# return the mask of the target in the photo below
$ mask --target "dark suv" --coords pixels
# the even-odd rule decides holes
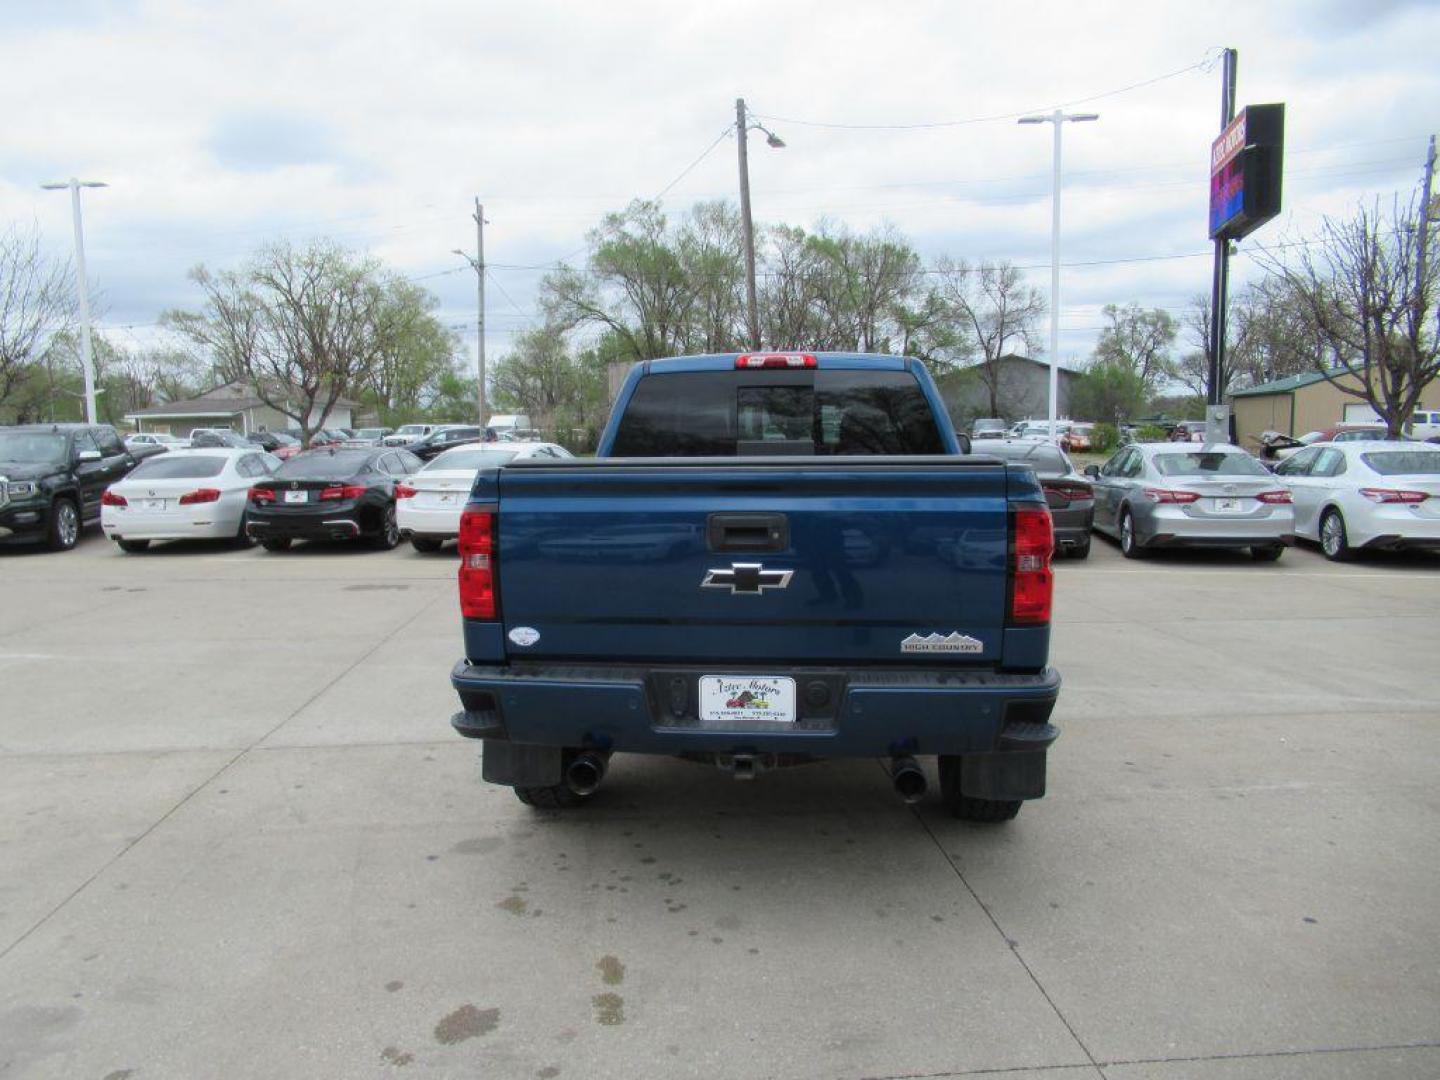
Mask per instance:
[[[53,550],[67,550],[75,546],[83,526],[100,521],[103,489],[124,476],[137,464],[112,426],[65,423],[0,427],[0,543],[44,542]]]

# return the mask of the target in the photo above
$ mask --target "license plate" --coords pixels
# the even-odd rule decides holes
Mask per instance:
[[[702,676],[699,685],[699,718],[702,723],[775,723],[794,724],[796,716],[795,679],[788,677],[715,676]]]
[[[152,512],[165,511],[167,504],[167,500],[163,499],[143,499],[141,502],[141,509],[145,511]]]
[[[302,490],[295,490],[291,491],[286,491],[284,501],[287,503],[304,503],[308,501],[308,491]]]
[[[1241,500],[1236,498],[1217,498],[1212,500],[1212,511],[1218,513],[1239,513],[1244,512],[1244,507]]]

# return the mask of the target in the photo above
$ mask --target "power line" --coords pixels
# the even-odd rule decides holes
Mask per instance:
[[[673,179],[667,184],[654,196],[652,201],[658,201],[707,157],[727,136],[735,128],[733,123],[726,127],[706,149],[688,165]]]
[[[852,130],[914,130],[957,127],[1016,119],[1025,115],[1059,109],[1104,99],[1145,87],[1200,69],[1213,67],[1218,49],[1211,49],[1203,59],[1180,69],[1100,93],[1067,101],[1010,112],[954,120],[906,123],[867,124],[827,122],[794,118],[756,112],[758,118],[792,125],[829,129]]]

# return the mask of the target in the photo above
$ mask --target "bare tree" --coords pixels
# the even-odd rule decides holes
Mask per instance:
[[[201,313],[169,312],[165,321],[212,355],[224,377],[247,382],[263,402],[295,421],[305,440],[325,422],[341,396],[357,394],[369,383],[384,360],[414,328],[414,314],[405,298],[411,294],[385,275],[376,260],[354,256],[330,242],[321,241],[299,251],[284,243],[264,249],[243,269],[213,275],[202,266],[190,275],[205,293],[205,307]]]
[[[1261,264],[1283,282],[1316,338],[1315,368],[1342,392],[1364,401],[1385,421],[1390,437],[1398,437],[1427,389],[1440,373],[1440,311],[1437,307],[1437,244],[1432,230],[1421,241],[1419,196],[1413,196],[1404,206],[1396,196],[1387,215],[1378,199],[1368,207],[1361,205],[1351,220],[1324,219],[1317,245],[1303,247],[1288,260],[1267,252],[1260,255]]]
[[[962,340],[968,338],[979,360],[974,369],[989,398],[989,417],[1018,416],[1019,409],[1003,373],[1002,357],[1021,347],[1029,355],[1039,351],[1038,321],[1048,308],[1042,295],[1027,283],[1022,272],[1006,261],[974,265],[944,257],[939,262],[939,293]]]
[[[13,227],[0,234],[0,406],[20,417],[26,406],[17,399],[24,383],[40,378],[46,352],[55,339],[73,324],[76,308],[73,277],[68,262],[47,257],[42,250],[38,229],[21,230]]]

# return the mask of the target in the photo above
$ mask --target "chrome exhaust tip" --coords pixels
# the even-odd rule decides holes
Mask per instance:
[[[912,804],[920,801],[926,794],[928,786],[925,774],[913,757],[906,756],[893,758],[891,762],[890,773],[894,789],[906,804]]]

